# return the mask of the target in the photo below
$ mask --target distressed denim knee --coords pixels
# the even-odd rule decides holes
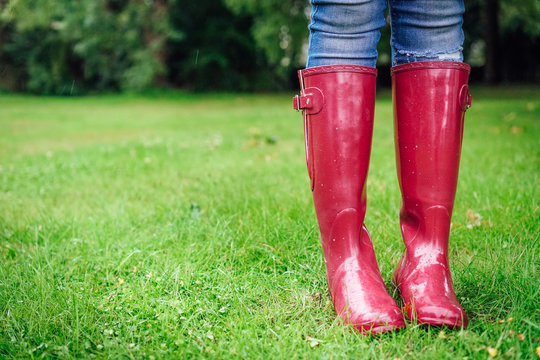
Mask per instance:
[[[307,67],[326,65],[347,64],[361,65],[375,67],[377,58],[377,44],[380,38],[380,28],[385,25],[384,12],[387,5],[386,0],[311,0],[312,6]],[[462,28],[464,8],[464,0],[389,0],[392,36],[391,40],[393,65],[419,61],[436,61],[440,60],[463,61],[462,48],[464,37]]]
[[[375,67],[377,56],[376,48],[380,37],[380,28],[385,25],[384,11],[386,7],[386,0],[312,0],[311,22],[309,26],[310,32],[307,67],[326,65],[346,64],[361,65]]]
[[[462,28],[463,20],[463,14],[465,10],[463,0],[389,0],[392,34],[391,40],[392,50],[392,64],[396,65],[419,61],[438,61],[442,60],[455,61],[463,61],[462,48],[464,37]]]

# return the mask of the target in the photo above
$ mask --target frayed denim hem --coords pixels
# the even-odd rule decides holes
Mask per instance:
[[[463,62],[463,55],[462,51],[463,49],[461,46],[456,48],[445,50],[433,52],[417,52],[409,50],[393,50],[392,55],[392,65],[394,66],[409,63],[423,61],[452,61]]]

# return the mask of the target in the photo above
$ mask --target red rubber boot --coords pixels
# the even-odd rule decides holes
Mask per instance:
[[[451,217],[456,190],[463,131],[464,113],[470,105],[470,97],[467,84],[470,67],[464,63],[445,61],[418,62],[394,66],[392,70],[396,155],[399,182],[402,194],[402,205],[400,213],[401,229],[406,249],[394,273],[393,281],[400,291],[408,317],[422,324],[442,325],[466,328],[468,320],[455,295],[448,260],[448,244]]]
[[[351,324],[364,333],[377,333],[405,327],[402,313],[394,300],[390,297],[382,280],[369,235],[363,224],[366,208],[366,197],[365,186],[370,154],[373,124],[376,70],[368,67],[353,65],[311,67],[299,72],[302,95],[294,98],[294,108],[303,110],[305,135],[306,157],[326,265],[329,290],[336,311],[346,323]]]

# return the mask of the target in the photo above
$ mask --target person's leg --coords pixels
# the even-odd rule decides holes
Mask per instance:
[[[436,1],[420,0],[391,0],[393,60],[395,65],[392,70],[396,155],[398,178],[402,194],[402,204],[400,214],[401,229],[405,245],[405,252],[394,273],[393,282],[397,286],[404,301],[408,316],[421,323],[454,327],[467,327],[467,317],[460,305],[454,292],[448,261],[448,244],[451,218],[456,190],[463,131],[464,113],[471,103],[467,85],[470,67],[460,61],[463,33],[461,29],[463,6],[462,0],[440,0]]]
[[[310,33],[307,64],[307,68],[325,65],[339,65],[344,64],[376,67],[377,53],[376,47],[380,37],[380,28],[385,25],[384,11],[386,7],[386,0],[312,0],[311,22],[309,26]]]
[[[295,108],[304,110],[304,121],[306,157],[327,272],[328,288],[336,311],[345,322],[354,326],[361,331],[376,333],[405,327],[403,316],[394,299],[388,294],[380,273],[369,235],[363,223],[366,211],[366,184],[372,137],[375,94],[375,77],[376,46],[379,36],[379,29],[384,23],[383,13],[386,0],[358,1],[326,1],[314,0],[312,18],[308,68],[299,72],[301,95],[295,98]]]
[[[392,65],[398,65],[412,62],[425,61],[463,61],[462,49],[464,34],[462,29],[464,8],[463,0],[389,0],[392,32],[391,40],[392,50]]]

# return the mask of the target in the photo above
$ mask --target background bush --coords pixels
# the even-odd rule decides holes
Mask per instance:
[[[138,91],[154,86],[171,86],[194,90],[281,90],[296,87],[295,70],[304,66],[308,34],[307,27],[310,10],[308,0],[200,0],[195,2],[175,0],[101,0],[76,2],[67,0],[0,0],[0,88],[46,94],[78,94],[90,91]],[[534,0],[468,0],[464,27],[466,34],[465,59],[474,66],[473,79],[493,83],[504,81],[535,82],[539,80],[538,64],[532,55],[540,51],[540,4]],[[379,66],[390,66],[389,30],[387,26],[382,31],[382,40],[379,45]]]

